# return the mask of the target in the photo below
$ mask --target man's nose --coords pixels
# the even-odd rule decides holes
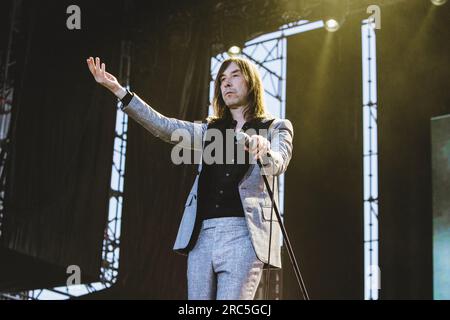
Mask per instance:
[[[225,87],[229,87],[231,84],[231,83],[228,79],[224,79],[222,82]]]

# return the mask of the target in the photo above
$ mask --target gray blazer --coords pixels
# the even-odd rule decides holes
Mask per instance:
[[[278,176],[286,171],[292,154],[293,127],[289,120],[281,119],[273,119],[266,136],[271,144],[269,155],[261,159],[264,166],[262,171],[257,164],[253,163],[239,184],[239,192],[251,238],[257,257],[263,262],[274,267],[281,268],[281,250],[282,240],[280,227],[276,221],[276,215],[271,209],[271,201],[264,184],[262,174],[267,175],[271,187],[277,198],[278,190]],[[190,134],[193,142],[199,136],[203,142],[208,124],[191,122],[165,117],[153,109],[135,94],[129,104],[123,107],[123,111],[139,123],[154,135],[167,142],[179,143],[171,140],[172,133],[177,129],[186,130]],[[191,238],[195,237],[194,228],[196,223],[197,197],[199,175],[202,169],[201,159],[198,168],[198,173],[186,201],[183,215],[173,249],[178,253],[187,254]],[[268,261],[270,228],[272,223],[272,236],[270,252],[270,262]],[[192,148],[192,144],[190,143],[184,147]],[[199,149],[203,146],[196,144]]]

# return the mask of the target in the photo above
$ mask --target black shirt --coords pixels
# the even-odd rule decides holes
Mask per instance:
[[[244,146],[236,142],[234,131],[236,125],[236,121],[218,120],[208,125],[207,138],[205,142],[202,169],[199,180],[198,199],[197,215],[200,221],[207,219],[223,217],[244,217],[244,212],[238,189],[239,184],[247,172],[250,166],[250,154],[243,151]],[[222,147],[223,149],[222,164],[215,163],[209,164],[205,162],[205,152],[210,144],[215,141],[213,133],[210,136],[211,129],[219,130],[222,134],[223,140]],[[259,120],[253,120],[243,125],[242,130],[255,129],[257,133],[259,129],[267,129],[271,122],[269,121],[264,123]],[[228,147],[234,146],[234,153],[227,152],[226,129],[229,129],[228,137],[232,138],[234,142],[228,143]],[[218,149],[220,145],[220,140],[217,140],[219,144],[214,144]],[[240,152],[241,157],[237,158]],[[210,153],[215,156],[215,152]],[[242,154],[246,155],[242,158]],[[215,150],[211,148],[208,150]]]

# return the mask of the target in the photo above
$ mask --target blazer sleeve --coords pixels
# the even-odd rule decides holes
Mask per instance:
[[[272,124],[269,130],[270,138],[270,150],[267,155],[263,156],[261,160],[263,166],[261,173],[265,175],[273,175],[277,176],[282,174],[286,171],[292,156],[293,146],[293,139],[294,133],[292,123],[286,119],[277,119]]]
[[[200,122],[195,122],[185,121],[173,118],[166,117],[155,110],[139,97],[139,96],[135,94],[127,106],[122,106],[123,113],[124,112],[140,124],[147,130],[155,136],[166,142],[177,144],[184,148],[201,150],[202,146],[202,140],[203,134],[206,129],[207,125]]]

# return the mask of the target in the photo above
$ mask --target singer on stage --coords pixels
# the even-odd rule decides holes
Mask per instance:
[[[143,101],[138,95],[123,88],[114,76],[107,72],[105,64],[91,57],[86,62],[96,81],[116,95],[122,102],[122,110],[153,134],[165,141],[175,143],[171,138],[176,129],[187,132],[193,142],[198,134],[201,139],[200,147],[204,152],[213,142],[209,132],[223,133],[221,150],[215,150],[216,161],[212,163],[203,156],[198,166],[198,173],[187,199],[183,216],[173,250],[188,255],[187,279],[188,283],[188,299],[193,300],[216,299],[253,299],[260,280],[263,268],[281,268],[281,232],[273,211],[271,199],[264,185],[262,174],[267,176],[274,194],[278,195],[278,176],[286,171],[292,154],[293,127],[289,120],[270,117],[265,111],[262,82],[255,65],[246,59],[234,57],[223,61],[215,80],[213,105],[214,115],[202,123],[189,122],[163,116]],[[233,144],[227,143],[227,131],[247,133],[250,138],[241,145],[234,136]],[[262,168],[255,164],[256,157],[263,164]]]

